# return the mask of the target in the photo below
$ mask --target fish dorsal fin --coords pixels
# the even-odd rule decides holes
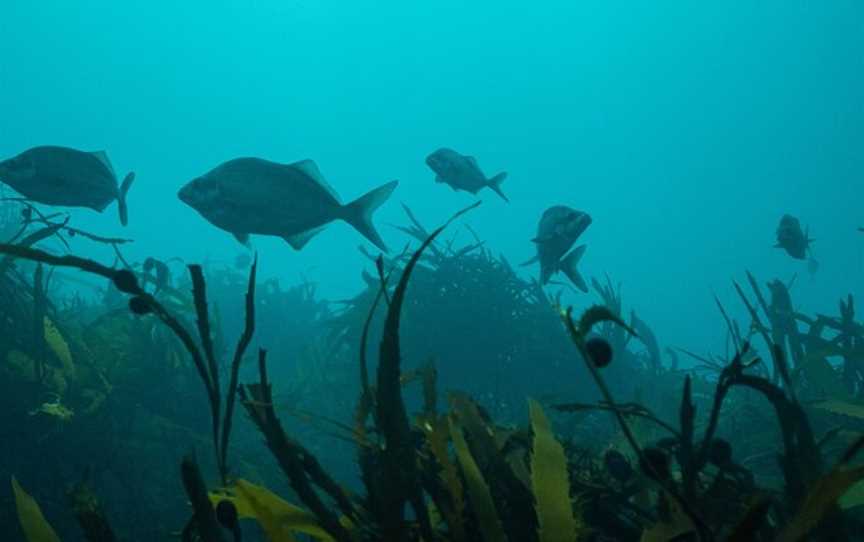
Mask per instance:
[[[103,150],[99,150],[101,151],[96,151],[89,153],[93,156],[98,160],[110,171],[112,175],[115,175],[115,172],[106,152]]]
[[[306,159],[290,164],[289,167],[295,168],[303,173],[313,180],[327,191],[336,201],[341,203],[341,199],[334,189],[326,181],[314,161],[310,159]]]
[[[295,250],[301,250],[310,240],[324,229],[324,226],[315,228],[293,235],[287,235],[283,237]]]

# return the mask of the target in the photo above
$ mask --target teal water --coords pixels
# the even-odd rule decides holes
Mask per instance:
[[[532,256],[531,238],[541,211],[552,204],[567,204],[592,214],[595,222],[582,238],[589,246],[581,267],[587,276],[609,275],[623,284],[627,302],[651,322],[664,343],[704,350],[721,346],[724,326],[713,306],[712,292],[733,305],[732,278],[742,280],[746,268],[762,279],[797,277],[795,301],[813,311],[830,310],[845,293],[862,294],[864,199],[864,5],[856,1],[730,3],[484,2],[296,1],[212,2],[29,2],[9,0],[0,7],[0,155],[10,156],[39,143],[108,150],[119,173],[134,169],[139,175],[129,199],[131,226],[121,232],[113,206],[102,215],[85,210],[71,211],[76,226],[135,239],[128,258],[181,256],[188,261],[231,260],[243,249],[227,234],[211,226],[175,198],[180,185],[227,159],[249,154],[286,162],[311,157],[346,200],[393,178],[401,185],[376,220],[390,246],[399,248],[406,239],[385,224],[404,222],[399,202],[405,202],[431,227],[475,199],[435,183],[422,158],[441,145],[477,156],[487,175],[506,170],[510,206],[484,190],[484,205],[467,219],[491,248],[516,263]],[[263,274],[294,282],[305,276],[319,283],[323,295],[336,299],[358,290],[364,259],[355,247],[366,242],[345,224],[335,224],[298,254],[276,238],[255,238]],[[788,211],[810,227],[820,268],[815,276],[772,246],[777,220]],[[111,253],[82,243],[75,250],[110,263]],[[578,305],[594,298],[573,296]]]

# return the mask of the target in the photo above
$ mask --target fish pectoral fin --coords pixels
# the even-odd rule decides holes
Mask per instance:
[[[310,240],[324,229],[324,226],[315,228],[293,235],[282,236],[295,250],[301,250]]]
[[[588,292],[588,287],[586,282],[579,272],[577,268],[578,263],[581,259],[586,249],[586,245],[581,245],[564,257],[559,263],[559,268],[578,289],[586,293]]]
[[[247,233],[232,232],[232,234],[238,242],[239,242],[245,246],[249,247],[249,234]]]

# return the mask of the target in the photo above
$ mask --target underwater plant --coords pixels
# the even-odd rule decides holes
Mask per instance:
[[[391,260],[376,258],[377,277],[357,341],[360,385],[353,426],[345,428],[355,445],[363,490],[351,491],[337,481],[310,450],[284,428],[277,412],[265,349],[258,351],[258,382],[240,385],[239,368],[255,327],[255,263],[247,284],[244,331],[227,366],[228,384],[223,393],[212,333],[204,273],[199,266],[189,266],[198,339],[127,269],[114,269],[76,256],[57,256],[27,246],[0,244],[1,254],[33,260],[43,266],[72,266],[107,279],[130,298],[129,307],[133,313],[151,313],[182,342],[207,393],[219,486],[210,490],[193,455],[182,459],[180,473],[193,512],[180,538],[210,542],[242,539],[244,521],[255,521],[270,541],[292,540],[304,536],[319,540],[561,541],[572,540],[845,540],[862,525],[841,501],[864,477],[864,468],[854,461],[864,442],[860,435],[837,457],[832,468],[822,448],[827,436],[817,440],[811,419],[814,409],[800,401],[801,391],[813,388],[802,358],[790,368],[784,348],[792,349],[789,331],[781,344],[760,322],[754,305],[737,289],[772,357],[774,372],[765,376],[755,373],[763,362],[727,318],[737,348],[733,359],[720,367],[710,396],[700,397],[709,381],[685,375],[676,425],[636,402],[618,402],[606,378],[619,362],[650,374],[664,374],[655,337],[634,314],[629,324],[621,318],[620,294],[595,281],[595,288],[607,304],[590,307],[576,320],[572,308],[549,310],[554,301],[544,297],[548,317],[557,318],[570,339],[570,364],[579,357],[600,392],[600,401],[554,405],[557,411],[575,413],[597,410],[612,414],[626,446],[598,451],[556,433],[541,402],[527,400],[527,426],[502,425],[470,393],[450,392],[444,413],[438,407],[439,368],[430,363],[404,370],[403,328],[410,303],[409,284],[423,275],[424,264],[437,270],[462,259],[433,244],[447,226],[469,208],[426,236],[417,250]],[[736,444],[719,436],[724,407],[737,406],[732,391],[747,388],[768,401],[783,439],[777,459],[784,483],[778,488],[761,487],[753,471],[736,458]],[[233,406],[238,401],[262,436],[300,505],[292,504],[265,486],[232,476],[227,464]],[[74,509],[88,540],[112,540],[114,535],[105,512],[85,486],[78,486]],[[50,531],[35,502],[25,498],[21,489],[24,532]],[[376,309],[385,307],[377,365],[371,371],[366,354]],[[841,304],[841,319],[822,318],[822,322],[844,322],[854,335],[857,331],[851,298]],[[421,411],[409,416],[406,388],[419,381],[422,401]],[[643,422],[659,426],[668,436],[646,441],[634,426]],[[631,337],[639,337],[646,349],[641,355],[626,350]],[[707,422],[697,420],[697,404],[708,406]],[[841,332],[839,342],[849,341],[850,334]]]

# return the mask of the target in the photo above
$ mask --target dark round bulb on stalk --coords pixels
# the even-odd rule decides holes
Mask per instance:
[[[642,458],[640,462],[640,467],[643,473],[650,478],[659,482],[663,482],[669,480],[671,476],[670,465],[670,460],[668,454],[659,448],[653,447],[646,447],[642,453]]]
[[[611,345],[605,339],[597,337],[589,338],[585,343],[585,348],[589,356],[591,361],[596,367],[601,368],[606,367],[612,360],[613,354]]]
[[[139,293],[140,289],[135,276],[131,271],[123,269],[115,272],[112,279],[116,288],[122,292],[130,294],[135,294]]]
[[[708,454],[708,459],[710,463],[718,467],[726,467],[732,462],[732,448],[730,443],[724,439],[714,438],[710,444]]]
[[[608,473],[615,479],[620,482],[625,482],[632,478],[633,474],[633,468],[623,454],[614,449],[606,450],[603,458],[605,467]]]
[[[148,302],[141,297],[134,297],[129,300],[129,307],[131,311],[135,314],[139,315],[143,315],[148,314],[153,312],[152,308]]]
[[[229,500],[220,500],[216,507],[216,518],[221,525],[227,529],[233,531],[238,528],[238,512],[236,506]]]

